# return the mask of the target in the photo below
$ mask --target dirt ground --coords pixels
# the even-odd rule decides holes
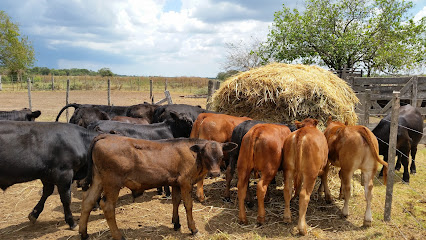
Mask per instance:
[[[355,174],[348,218],[343,218],[340,212],[344,201],[338,199],[340,182],[337,176],[337,170],[332,171],[330,185],[334,202],[329,204],[316,194],[312,195],[307,212],[308,236],[300,237],[296,231],[298,212],[297,200],[291,204],[293,222],[285,225],[282,219],[284,206],[282,179],[281,173],[278,174],[278,180],[271,190],[271,200],[266,205],[266,224],[261,227],[256,227],[257,208],[247,209],[249,225],[238,225],[238,217],[236,179],[232,182],[232,203],[226,203],[222,201],[225,180],[221,177],[205,181],[206,202],[200,203],[194,199],[193,213],[196,224],[201,234],[200,239],[345,239],[424,239],[426,222],[425,180],[426,148],[421,144],[417,157],[417,174],[411,177],[410,185],[402,184],[399,178],[395,179],[394,202],[391,222],[383,222],[385,188],[377,178],[374,183],[372,208],[373,212],[373,226],[369,228],[362,227],[365,204],[363,187],[359,183],[359,171]],[[0,239],[79,239],[78,228],[70,231],[64,220],[63,209],[57,192],[48,198],[44,210],[35,224],[30,223],[27,217],[40,198],[42,186],[40,180],[15,185],[0,194]],[[155,190],[147,191],[133,202],[129,189],[122,189],[116,210],[118,225],[127,239],[193,239],[187,227],[185,210],[182,204],[179,210],[182,227],[180,231],[175,232],[171,223],[172,213],[172,201],[157,195]],[[32,102],[33,110],[41,110],[42,114],[38,121],[53,121],[59,111],[65,104],[65,92],[32,92]],[[89,220],[88,231],[92,239],[110,239],[111,235],[101,210],[93,211]],[[27,92],[0,92],[0,110],[20,109],[28,106]],[[130,105],[149,100],[149,93],[113,91],[111,97],[113,105]],[[71,91],[70,102],[98,104],[107,104],[107,92]],[[82,195],[81,189],[72,188],[72,210],[75,220],[79,220]],[[181,98],[179,94],[172,94],[173,102],[205,106],[206,99]],[[155,93],[156,101],[164,97],[161,93]],[[255,193],[254,180],[250,189]]]

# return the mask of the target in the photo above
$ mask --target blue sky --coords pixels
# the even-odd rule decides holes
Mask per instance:
[[[110,68],[114,73],[126,75],[153,76],[189,76],[214,77],[222,70],[221,66],[225,61],[226,43],[247,42],[254,38],[262,40],[266,39],[268,28],[273,22],[275,12],[282,9],[283,2],[287,7],[303,9],[304,0],[133,0],[1,0],[0,9],[5,11],[20,28],[22,34],[28,36],[34,46],[37,60],[34,66],[53,68],[83,68],[96,71],[104,67]],[[417,17],[426,16],[426,0],[414,0],[415,7],[410,14]]]

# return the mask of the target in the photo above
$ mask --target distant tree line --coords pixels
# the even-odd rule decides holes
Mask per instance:
[[[86,69],[73,68],[69,69],[50,69],[46,67],[33,67],[35,68],[31,68],[27,71],[29,75],[45,75],[66,76],[99,76],[97,75],[104,76],[113,76],[116,74],[113,74],[111,70],[107,68],[102,68],[97,71],[90,70]]]

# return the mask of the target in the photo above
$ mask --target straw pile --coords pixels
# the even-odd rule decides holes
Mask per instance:
[[[292,123],[296,120],[301,121],[306,118],[313,118],[318,119],[320,128],[324,128],[329,115],[338,121],[347,122],[352,125],[357,123],[357,116],[353,108],[359,101],[352,89],[348,86],[346,82],[327,70],[314,66],[300,65],[277,63],[273,63],[268,65],[250,70],[229,78],[225,81],[212,97],[212,106],[213,110],[223,113],[236,116],[247,116],[259,120],[274,122]]]

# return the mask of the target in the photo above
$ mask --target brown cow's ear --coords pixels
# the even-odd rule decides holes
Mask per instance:
[[[228,142],[226,143],[222,143],[222,151],[225,152],[229,152],[237,148],[238,146],[238,144],[232,142]]]
[[[196,144],[192,146],[191,145],[190,150],[196,153],[200,153],[203,146],[204,145]]]
[[[314,126],[318,126],[317,125],[319,121],[317,119],[313,119],[314,125]]]
[[[304,127],[302,126],[304,125],[300,122],[296,120],[294,123],[295,123],[297,129]]]
[[[328,126],[332,121],[332,117],[331,114],[328,118],[327,123]]]

